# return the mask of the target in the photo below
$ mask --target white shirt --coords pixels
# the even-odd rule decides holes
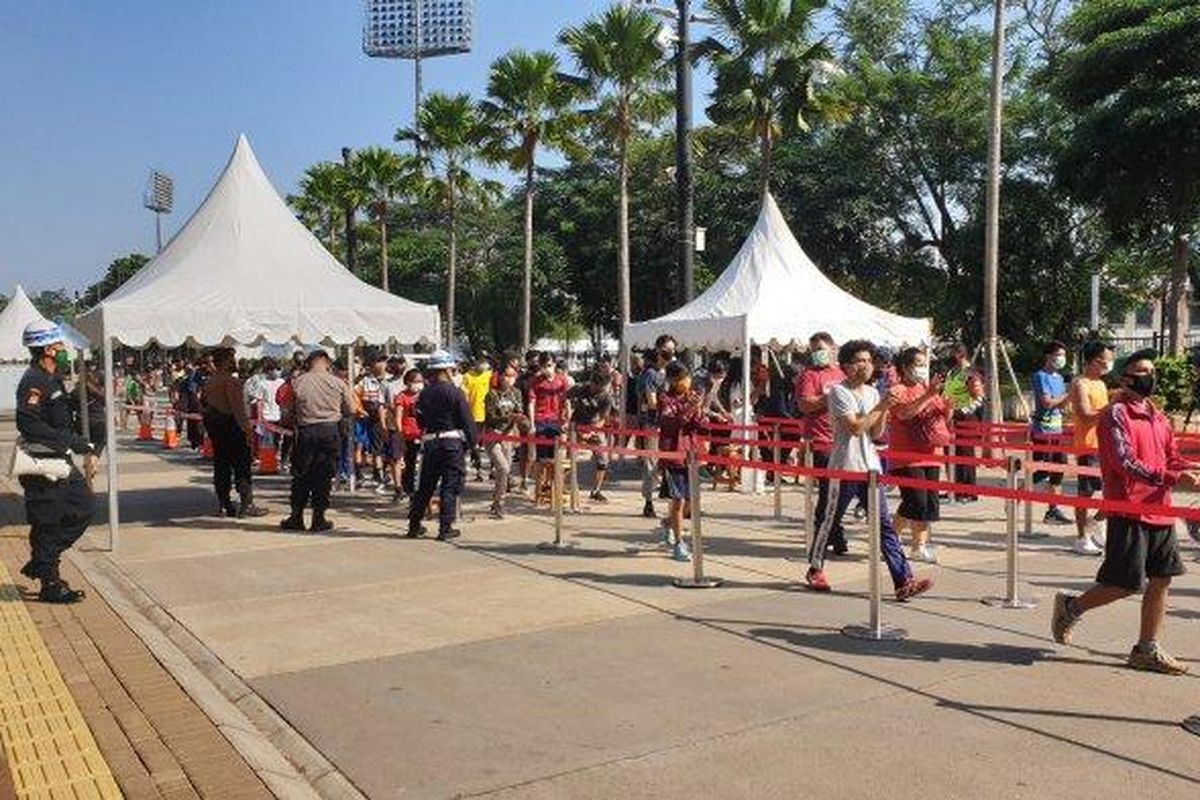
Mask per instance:
[[[278,391],[285,382],[282,378],[264,378],[259,384],[255,398],[261,405],[261,419],[270,422],[279,422],[281,418],[281,409],[276,399]]]
[[[856,472],[879,471],[881,467],[879,458],[869,430],[853,436],[843,423],[845,417],[866,415],[877,406],[880,399],[877,390],[869,384],[864,384],[854,391],[839,382],[830,387],[827,395],[830,417],[834,430],[834,440],[828,468]]]

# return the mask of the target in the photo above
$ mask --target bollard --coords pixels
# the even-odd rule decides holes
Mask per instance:
[[[1182,722],[1182,727],[1190,733],[1200,736],[1200,713],[1189,717]]]
[[[723,580],[719,578],[706,577],[704,573],[701,497],[701,482],[699,476],[699,466],[696,452],[693,448],[687,452],[687,466],[691,512],[691,535],[693,576],[689,578],[675,578],[672,583],[678,588],[715,588],[721,585]]]
[[[781,450],[779,445],[780,429],[779,423],[773,424],[773,435],[774,439],[773,452],[773,461],[775,468],[773,475],[774,507],[774,520],[782,520],[782,476],[780,471],[781,461]]]
[[[555,440],[553,463],[551,491],[551,503],[554,516],[554,539],[549,542],[544,542],[537,545],[538,549],[560,552],[574,546],[563,541],[562,530],[563,508],[566,490],[563,479],[562,466],[565,449],[562,440]]]
[[[905,639],[906,634],[904,630],[883,624],[881,619],[882,605],[882,598],[880,586],[880,563],[881,559],[879,490],[878,471],[872,470],[867,475],[868,508],[869,582],[869,621],[865,624],[853,624],[843,627],[842,633],[852,638],[876,641],[893,641]]]
[[[814,535],[814,489],[815,479],[811,473],[805,475],[805,517],[806,521],[805,534],[805,547],[810,546]],[[812,443],[811,439],[807,439],[805,443],[804,456],[804,467],[808,470],[812,470],[814,466]]]
[[[569,466],[570,484],[570,506],[572,513],[579,513],[580,506],[579,499],[579,487],[577,470],[578,466],[578,453],[576,448],[577,440],[577,429],[572,423],[569,428],[567,450],[567,462]]]
[[[1014,609],[1032,608],[1038,606],[1038,600],[1032,597],[1020,598],[1018,587],[1018,564],[1019,542],[1017,531],[1016,508],[1018,500],[1013,499],[1005,499],[1006,523],[1006,593],[1004,597],[990,596],[982,598],[983,603],[990,606]],[[1015,490],[1017,485],[1018,458],[1009,454],[1006,466],[1006,489]],[[1026,463],[1024,472],[1028,475],[1028,464]],[[1026,506],[1027,511],[1026,520],[1029,518],[1027,501]]]

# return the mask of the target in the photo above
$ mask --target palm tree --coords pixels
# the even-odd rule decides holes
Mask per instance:
[[[573,56],[588,87],[597,95],[609,90],[611,94],[593,115],[604,117],[610,140],[615,142],[618,161],[619,200],[618,215],[618,302],[622,329],[630,322],[629,143],[642,123],[662,118],[670,107],[663,91],[666,84],[668,66],[656,41],[659,25],[653,16],[641,9],[621,4],[613,6],[599,16],[563,31],[559,38]]]
[[[506,163],[513,171],[524,171],[524,260],[521,341],[522,350],[529,349],[531,338],[531,309],[533,242],[533,206],[535,191],[536,161],[539,145],[572,153],[578,148],[574,137],[581,117],[571,109],[579,95],[579,83],[560,74],[558,57],[547,51],[528,52],[517,48],[499,58],[491,64],[487,93],[489,98],[479,104],[487,129],[485,155],[490,161]]]
[[[484,139],[484,129],[477,109],[467,94],[449,95],[434,91],[420,105],[416,129],[399,129],[394,137],[398,141],[410,141],[416,144],[420,159],[436,167],[440,161],[441,173],[428,185],[447,212],[449,233],[448,273],[446,311],[446,343],[453,344],[456,304],[458,214],[461,201],[468,196],[479,196],[487,193],[492,186],[477,183],[465,169],[476,155]]]
[[[347,176],[343,165],[332,162],[321,162],[307,168],[299,183],[300,195],[288,198],[297,212],[314,231],[323,232],[327,238],[327,248],[337,258],[338,222],[347,205]]]
[[[348,192],[354,201],[352,205],[364,205],[377,224],[380,236],[381,268],[381,288],[385,291],[390,291],[388,258],[387,217],[392,203],[401,196],[415,193],[417,174],[416,158],[409,156],[402,156],[386,148],[373,146],[357,150],[351,162]]]
[[[769,188],[774,144],[787,130],[809,130],[808,117],[836,118],[844,115],[844,109],[829,97],[817,94],[817,85],[834,70],[831,51],[823,39],[814,43],[809,40],[815,13],[825,5],[825,0],[707,0],[707,9],[716,19],[718,34],[699,43],[696,53],[711,57],[715,72],[715,84],[707,114],[713,122],[739,129],[757,138],[760,150],[760,184],[764,192]]]

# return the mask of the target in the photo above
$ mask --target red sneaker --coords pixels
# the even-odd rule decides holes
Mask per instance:
[[[810,567],[807,572],[805,578],[807,584],[811,590],[821,592],[828,592],[832,590],[823,571],[815,568]]]
[[[928,591],[933,585],[932,579],[926,578],[917,579],[911,578],[905,583],[896,589],[896,599],[901,602],[905,602]]]

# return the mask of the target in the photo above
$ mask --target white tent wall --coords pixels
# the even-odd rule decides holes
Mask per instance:
[[[77,327],[104,351],[105,386],[113,386],[113,345],[143,347],[152,342],[171,348],[187,343],[203,346],[281,344],[292,342],[318,342],[326,346],[371,342],[434,343],[440,341],[440,316],[436,306],[415,303],[364,283],[338,262],[298,220],[268,180],[244,135],[239,137],[230,158],[207,197],[157,257],[111,295],[76,320]],[[119,526],[115,425],[107,425],[107,458],[110,547],[116,549]],[[108,392],[106,418],[115,418],[115,400]]]

